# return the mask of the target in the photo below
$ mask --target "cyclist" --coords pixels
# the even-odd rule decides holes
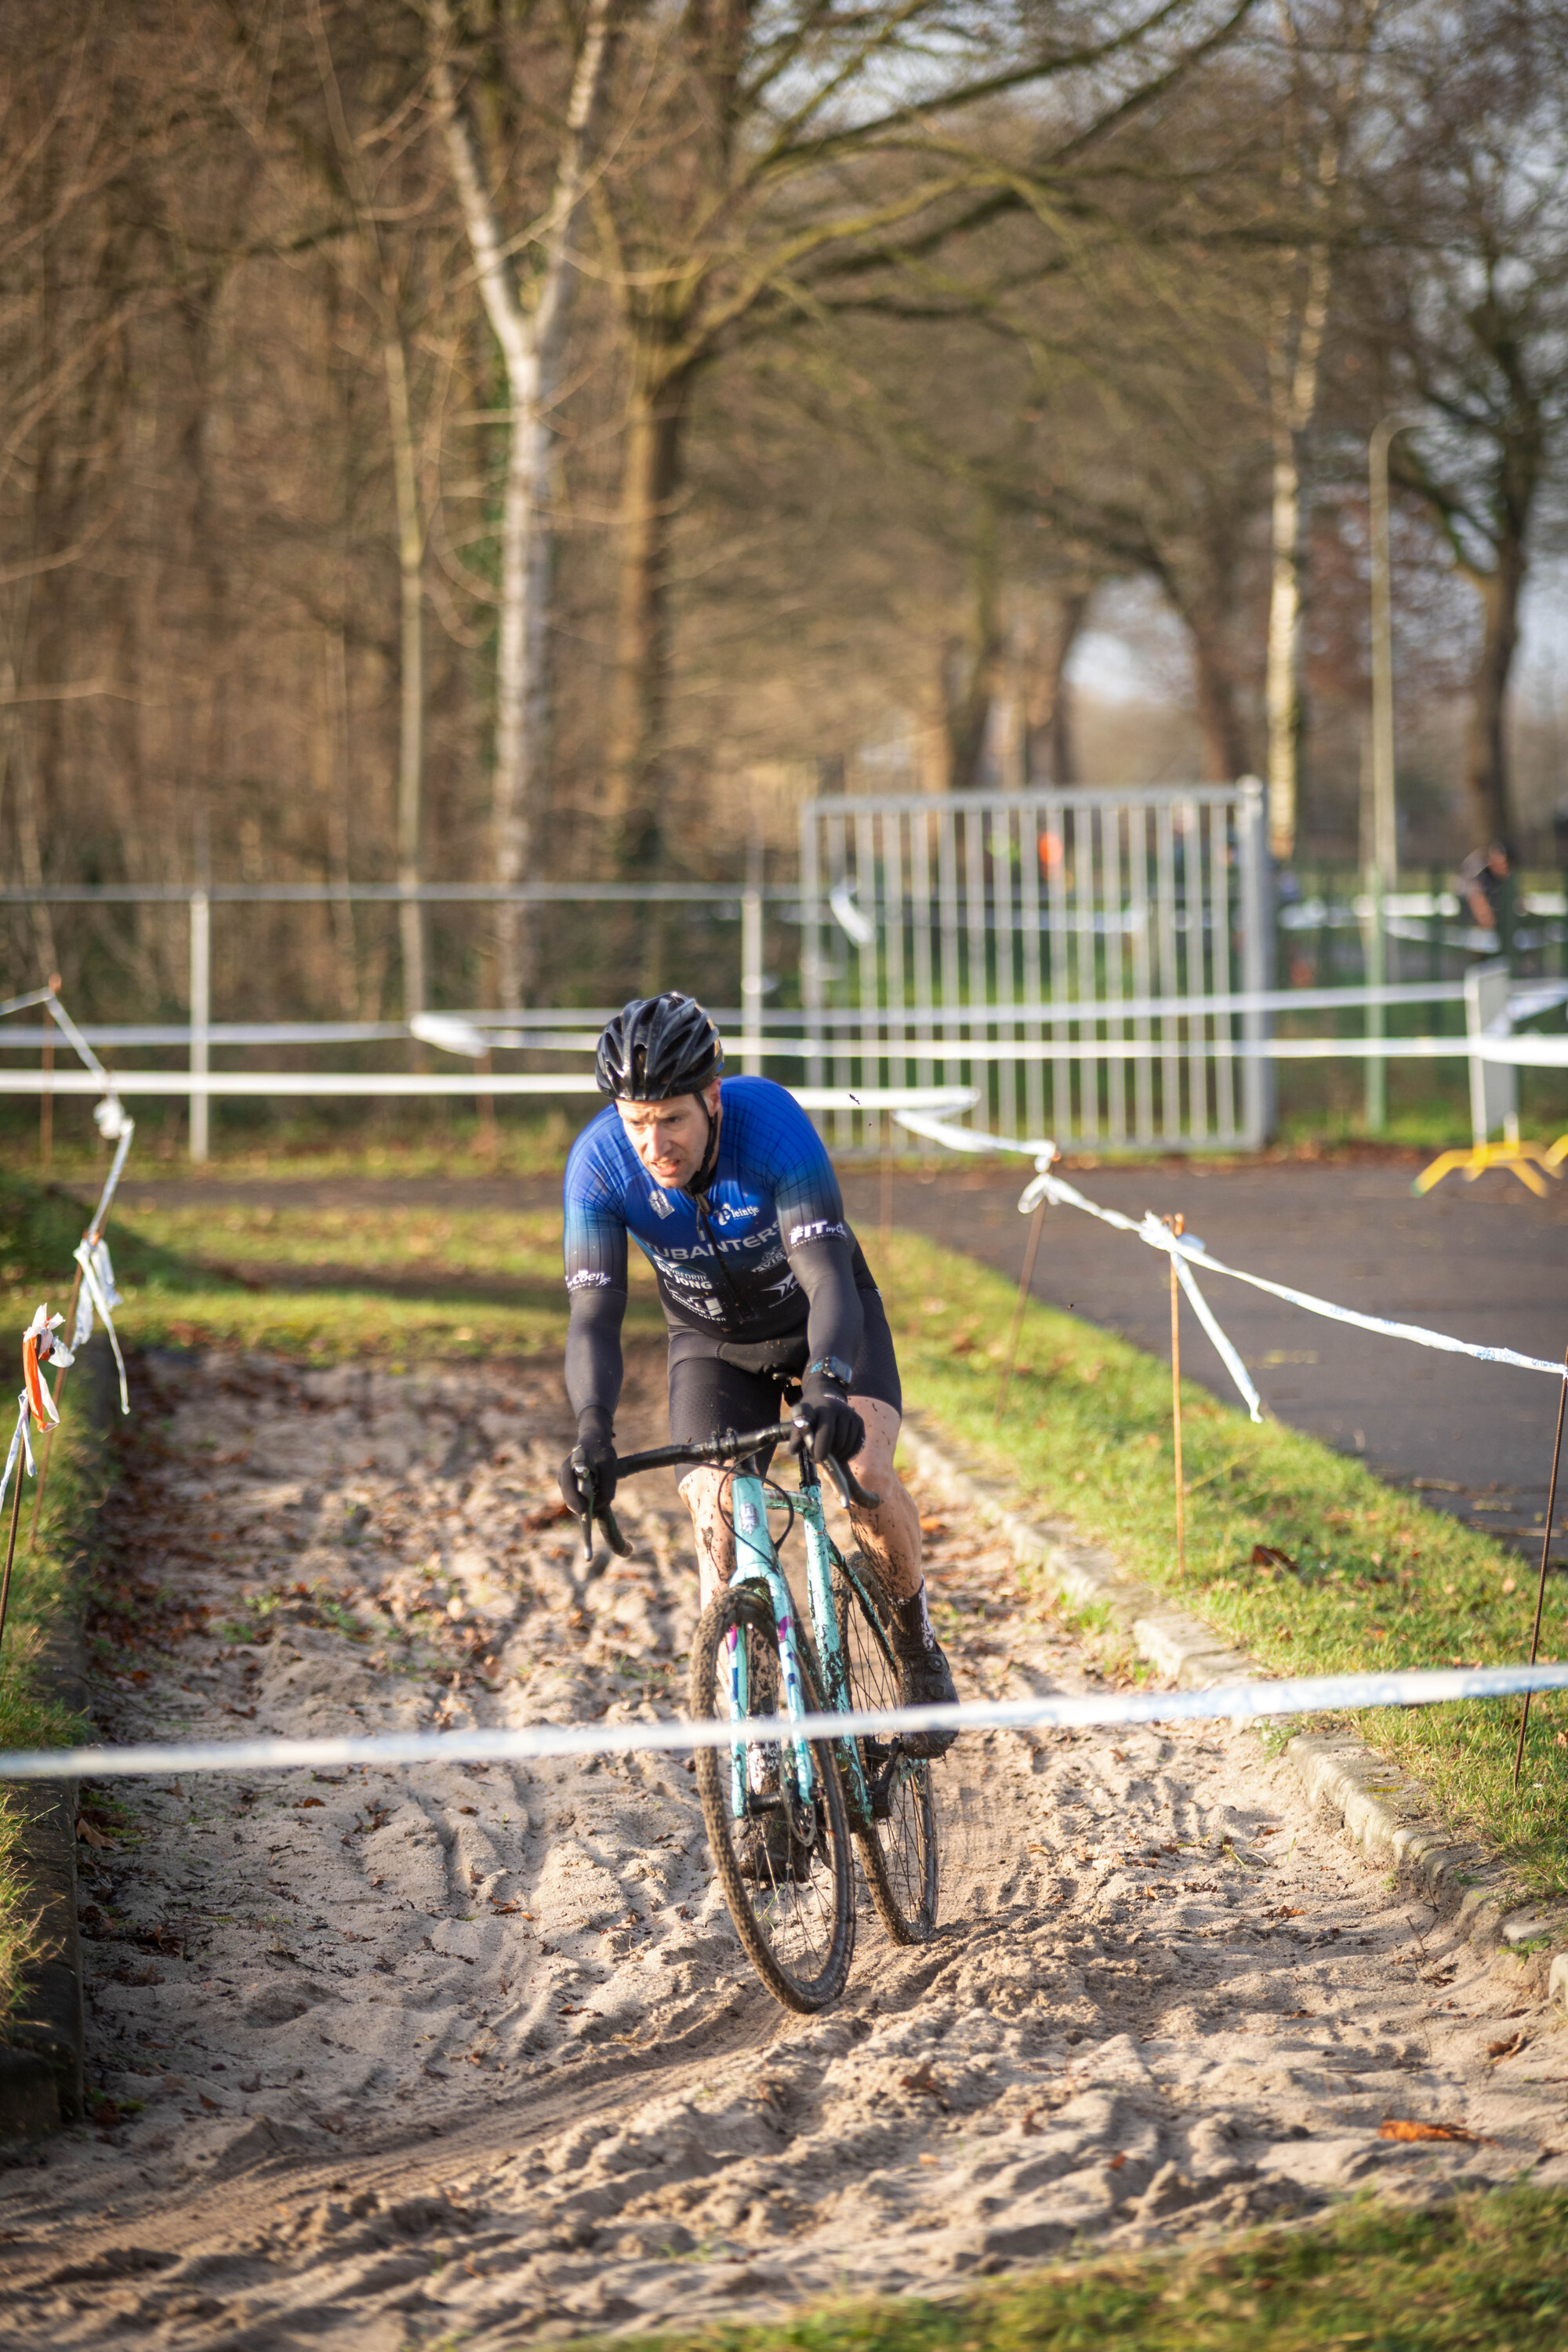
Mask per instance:
[[[597,1048],[597,1084],[612,1101],[575,1140],[565,1171],[563,1250],[570,1307],[565,1380],[596,1502],[608,1503],[616,1488],[615,1413],[622,1384],[621,1329],[627,1299],[627,1234],[653,1265],[668,1326],[670,1441],[698,1443],[777,1419],[784,1385],[798,1383],[814,1458],[836,1455],[881,1500],[875,1508],[851,1507],[850,1518],[894,1605],[891,1635],[906,1705],[953,1702],[957,1692],[927,1610],[918,1508],[893,1469],[902,1391],[881,1297],[845,1216],[838,1182],[821,1139],[787,1090],[760,1076],[721,1077],[723,1054],[715,1026],[693,998],[671,992],[629,1003],[605,1027]],[[695,1524],[703,1606],[733,1571],[733,1539],[721,1502],[726,1473],[707,1465],[689,1471],[679,1488]],[[563,1499],[581,1516],[586,1501],[571,1456],[559,1472]],[[940,1755],[953,1737],[942,1732],[910,1747]]]

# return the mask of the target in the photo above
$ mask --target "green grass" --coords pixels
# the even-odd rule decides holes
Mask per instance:
[[[75,1601],[73,1580],[106,1474],[102,1442],[87,1419],[79,1373],[76,1391],[67,1385],[61,1427],[55,1439],[36,1546],[27,1541],[36,1488],[24,1479],[19,1539],[0,1662],[0,1748],[65,1745],[79,1736],[81,1725],[41,1687],[38,1666],[47,1635]],[[16,1373],[20,1380],[20,1333],[39,1297],[64,1307],[68,1286],[59,1281],[84,1221],[75,1206],[29,1186],[0,1182],[0,1276],[13,1290]],[[21,1858],[23,1823],[15,1801],[0,1797],[0,2039],[15,2005],[22,1975],[37,1950]],[[4,1443],[8,1445],[15,1409],[5,1408]],[[10,1500],[0,1524],[1,1547]]]
[[[1008,1414],[996,1425],[997,1368],[1014,1307],[1015,1286],[967,1259],[902,1234],[879,1261],[906,1392],[1015,1485],[1026,1509],[1070,1516],[1082,1531],[1110,1544],[1130,1570],[1182,1599],[1272,1667],[1297,1675],[1518,1659],[1528,1654],[1534,1580],[1518,1558],[1487,1537],[1384,1485],[1361,1465],[1276,1422],[1257,1425],[1194,1384],[1183,1384],[1187,1571],[1178,1577],[1174,1554],[1170,1370],[1118,1338],[1043,1306],[1026,1309]],[[1384,1710],[1359,1718],[1364,1735],[1419,1777],[1446,1817],[1474,1827],[1513,1865],[1531,1894],[1568,1893],[1568,1701],[1536,1701],[1521,1794],[1510,1790],[1517,1706],[1482,1702],[1420,1710]],[[1541,1654],[1568,1657],[1563,1596],[1550,1587]],[[1293,1565],[1254,1565],[1255,1545],[1281,1550]]]
[[[1568,2343],[1568,2194],[1521,2188],[1462,2197],[1419,2214],[1361,2198],[1310,2229],[1271,2230],[1175,2256],[1155,2253],[1054,2266],[935,2304],[917,2298],[831,2305],[755,2326],[716,2323],[692,2331],[613,2339],[627,2352],[1096,2352],[1110,2343],[1131,2352],[1542,2352]]]
[[[374,1097],[324,1108],[287,1104],[258,1113],[249,1098],[233,1111],[220,1097],[213,1105],[209,1161],[203,1171],[193,1171],[188,1159],[188,1127],[183,1106],[138,1096],[129,1105],[138,1123],[131,1169],[143,1179],[198,1175],[215,1185],[268,1176],[305,1180],[354,1177],[522,1177],[560,1171],[574,1138],[595,1106],[574,1097],[565,1106],[503,1102],[491,1130],[458,1099],[431,1107]],[[85,1097],[56,1099],[50,1175],[70,1183],[100,1181],[109,1155],[94,1129]],[[30,1182],[40,1171],[37,1115],[11,1100],[0,1108],[0,1169]]]
[[[125,1192],[126,1217],[111,1234],[125,1306],[118,1323],[125,1336],[142,1344],[228,1344],[272,1349],[310,1360],[372,1354],[407,1363],[432,1354],[482,1358],[560,1351],[565,1322],[558,1213],[405,1208],[296,1209],[211,1202],[169,1209],[138,1205],[133,1185]],[[647,1336],[660,1330],[651,1274],[639,1257],[634,1262],[627,1331]],[[122,1272],[119,1233],[132,1236]]]

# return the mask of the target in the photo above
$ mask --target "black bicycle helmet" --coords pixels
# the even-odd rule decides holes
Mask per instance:
[[[605,1027],[596,1051],[596,1079],[601,1092],[621,1100],[648,1102],[667,1101],[689,1094],[699,1094],[723,1068],[722,1047],[714,1024],[695,999],[671,991],[657,997],[630,1001]]]

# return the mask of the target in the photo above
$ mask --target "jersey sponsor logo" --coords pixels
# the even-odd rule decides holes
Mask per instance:
[[[566,1286],[570,1292],[599,1286],[610,1286],[611,1277],[607,1272],[584,1269],[575,1271],[566,1277]]]
[[[651,1189],[648,1194],[648,1204],[661,1219],[667,1219],[674,1213],[674,1207],[662,1190]]]
[[[788,1238],[791,1246],[832,1237],[848,1237],[847,1225],[842,1222],[817,1220],[811,1223],[795,1226],[791,1229]]]
[[[726,1202],[711,1211],[711,1222],[719,1225],[752,1222],[761,1212],[761,1204],[753,1202],[731,1203]]]

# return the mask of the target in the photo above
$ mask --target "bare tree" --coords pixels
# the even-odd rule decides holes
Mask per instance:
[[[1288,227],[1293,218],[1304,232],[1300,242],[1283,242],[1275,249],[1267,352],[1272,451],[1271,558],[1266,681],[1268,811],[1270,849],[1283,862],[1294,855],[1299,812],[1302,718],[1300,672],[1304,565],[1303,491],[1306,448],[1318,408],[1336,247],[1340,242],[1340,191],[1348,144],[1354,135],[1380,0],[1337,0],[1310,18],[1299,0],[1279,0],[1279,19],[1290,79],[1283,142],[1279,211]]]
[[[1030,186],[1051,181],[1058,194],[1074,162],[1231,35],[1251,0],[1168,0],[1112,26],[1023,12],[954,21],[939,0],[908,0],[840,15],[803,0],[767,11],[689,0],[647,20],[631,53],[640,95],[637,143],[604,184],[599,213],[604,252],[626,317],[627,384],[609,771],[609,812],[622,868],[654,871],[661,862],[669,665],[671,535],[696,383],[725,351],[853,296],[857,285],[1032,203]],[[984,152],[978,121],[985,108],[1026,96],[1028,135],[1016,152]]]
[[[518,241],[503,233],[476,130],[453,71],[451,18],[444,2],[435,14],[434,87],[485,310],[504,362],[510,402],[500,546],[492,808],[497,882],[513,887],[528,875],[537,794],[546,772],[550,709],[550,646],[558,410],[564,396],[582,227],[614,56],[614,37],[624,0],[591,0],[578,47],[548,207]],[[532,936],[517,901],[508,901],[498,911],[499,1000],[506,1010],[519,1007],[533,974]],[[532,257],[525,299],[513,257],[520,242]]]
[[[1480,837],[1508,837],[1512,823],[1505,719],[1532,535],[1568,428],[1568,13],[1552,0],[1471,0],[1450,19],[1417,18],[1384,66],[1381,96],[1384,134],[1365,169],[1366,234],[1359,285],[1359,321],[1386,405],[1425,406],[1433,428],[1394,443],[1394,477],[1424,500],[1479,602],[1482,625],[1464,755],[1464,785]]]

